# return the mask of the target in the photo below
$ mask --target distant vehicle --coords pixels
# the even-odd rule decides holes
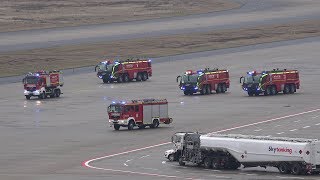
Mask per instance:
[[[257,95],[255,96],[257,96],[262,93],[266,96],[279,94],[277,93],[282,92],[285,94],[292,94],[296,92],[296,89],[299,89],[300,87],[299,72],[296,70],[288,70],[286,69],[282,70],[276,69],[272,69],[274,70],[268,71],[259,72],[253,71],[247,72],[246,76],[240,78],[240,83],[242,83],[242,89],[247,92],[249,96]]]
[[[131,130],[136,126],[138,126],[140,130],[148,126],[151,128],[157,128],[161,124],[169,124],[173,122],[172,118],[169,118],[168,111],[168,101],[165,99],[144,99],[140,100],[134,100],[127,102],[120,102],[118,103],[114,102],[108,107],[108,111],[109,119],[110,126],[113,126],[115,130],[119,130],[121,126],[126,127]]]
[[[172,141],[177,148],[174,150],[167,150],[165,156],[170,160],[178,160],[180,165],[185,165],[185,163],[193,163],[206,168],[221,169],[238,169],[242,165],[245,167],[261,167],[272,166],[278,168],[281,173],[286,174],[291,173],[296,175],[303,174],[320,173],[320,142],[316,139],[289,138],[283,137],[256,136],[233,134],[214,134],[182,133],[181,132],[176,134],[172,137]]]
[[[61,71],[52,71],[48,72],[44,71],[40,71],[35,73],[30,73],[25,76],[22,81],[24,85],[24,94],[27,100],[31,98],[31,96],[36,96],[41,99],[46,99],[48,95],[52,98],[58,97],[62,94],[60,88],[58,87],[62,87],[64,85],[62,73]]]
[[[185,95],[192,95],[195,93],[200,92],[200,94],[211,94],[213,90],[217,92],[215,93],[225,93],[229,87],[230,85],[229,74],[228,70],[224,70],[214,69],[211,70],[207,68],[208,69],[195,71],[189,70],[187,70],[184,75],[180,76],[178,76],[176,80],[179,84],[179,88],[183,91]]]
[[[97,71],[97,77],[101,79],[105,83],[111,83],[115,81],[119,82],[117,83],[127,82],[131,81],[135,79],[137,81],[145,81],[151,77],[152,75],[152,71],[151,60],[141,60],[137,59],[139,60],[116,61],[112,62],[111,60],[101,62],[95,67],[95,71]]]

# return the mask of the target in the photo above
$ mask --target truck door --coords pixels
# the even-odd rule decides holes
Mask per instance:
[[[142,106],[136,105],[134,107],[134,114],[136,122],[142,122],[142,114],[143,116],[142,111]]]

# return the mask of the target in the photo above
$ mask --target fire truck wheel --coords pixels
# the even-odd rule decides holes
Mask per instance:
[[[303,169],[299,163],[294,163],[291,168],[291,173],[295,175],[303,174],[302,173]]]
[[[182,157],[180,157],[179,160],[179,164],[180,166],[184,166],[185,165],[185,161],[184,163]]]
[[[46,97],[46,93],[44,92],[40,94],[39,98],[41,99],[45,99]]]
[[[148,75],[145,71],[143,74],[142,72],[142,81],[146,81],[148,79]]]
[[[206,94],[211,94],[211,87],[212,86],[208,85],[206,87]]]
[[[117,80],[118,83],[122,83],[123,81],[123,76],[121,75],[120,74]]]
[[[25,96],[28,101],[31,97],[32,96],[27,95]]]
[[[289,90],[290,94],[294,94],[292,93],[296,92],[296,86],[293,84],[291,84],[290,87],[290,92]]]
[[[216,91],[217,95],[219,93],[221,93],[221,88],[222,90],[221,85],[222,84],[218,84],[217,87]]]
[[[290,173],[290,169],[288,164],[283,162],[284,163],[280,163],[278,166],[279,172],[282,174],[286,174]]]
[[[284,88],[283,92],[284,94],[288,94],[290,92],[290,88],[289,85],[285,85]]]
[[[271,86],[271,95],[276,95],[277,93],[276,86]]]
[[[130,122],[129,120],[128,129],[129,130],[133,130],[134,126],[134,122],[131,120]]]
[[[171,154],[168,156],[168,160],[172,162],[176,160],[175,159],[174,154]]]
[[[225,93],[227,90],[226,84],[222,84],[222,93]]]
[[[120,129],[120,125],[116,124],[114,124],[114,128],[115,130],[119,130]]]
[[[128,74],[125,74],[124,77],[124,82],[129,82],[129,78]]]
[[[108,80],[107,79],[103,79],[103,83],[108,83]]]
[[[272,87],[268,86],[265,91],[264,94],[266,96],[272,95],[271,94],[271,88]]]
[[[141,81],[142,80],[141,73],[138,73],[136,79],[136,81]]]
[[[205,158],[203,163],[205,168],[208,169],[210,169],[212,166],[212,159],[207,157],[208,158]]]
[[[156,118],[154,121],[153,119],[153,124],[149,126],[151,127],[149,128],[157,128],[159,126],[159,122]]]
[[[212,161],[212,168],[215,169],[221,169],[222,167],[221,162],[221,158],[213,158]]]
[[[60,89],[56,89],[55,92],[55,97],[60,97],[61,93]]]

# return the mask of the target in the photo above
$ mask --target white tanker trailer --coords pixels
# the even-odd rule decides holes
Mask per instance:
[[[228,134],[229,135],[219,134],[206,134],[202,135],[197,133],[180,133],[175,134],[171,139],[177,149],[166,151],[165,156],[170,160],[178,160],[180,165],[185,165],[185,163],[191,163],[204,166],[205,168],[224,169],[237,169],[242,165],[245,167],[263,167],[270,166],[277,167],[281,173],[291,173],[296,175],[300,174],[315,173],[320,173],[320,142],[316,139],[289,138],[283,137],[256,136]]]

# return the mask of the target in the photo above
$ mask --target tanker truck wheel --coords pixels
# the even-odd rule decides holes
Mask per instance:
[[[218,83],[216,91],[217,94],[222,92],[222,88],[220,83],[219,85]]]
[[[171,154],[168,156],[168,160],[172,162],[176,160],[175,159],[174,154]]]
[[[210,169],[212,166],[212,162],[213,162],[211,158],[205,158],[203,163],[205,168],[208,169]]]
[[[266,96],[272,95],[271,92],[271,88],[272,87],[268,86],[265,91],[264,94]]]
[[[226,84],[222,84],[222,93],[225,93],[227,90],[227,88]]]
[[[212,86],[208,85],[206,87],[206,94],[211,94],[211,87]]]
[[[271,95],[276,95],[277,93],[277,91],[276,86],[271,86]]]
[[[181,166],[185,166],[185,162],[183,162],[183,160],[180,156],[179,161],[179,165]]]
[[[283,162],[284,163],[280,163],[278,166],[279,172],[282,174],[289,174],[290,173],[290,169],[288,164]]]
[[[291,173],[294,175],[299,175],[303,173],[303,169],[299,163],[294,163],[291,168]]]
[[[120,125],[116,124],[114,124],[114,128],[115,130],[119,130],[120,129]]]

